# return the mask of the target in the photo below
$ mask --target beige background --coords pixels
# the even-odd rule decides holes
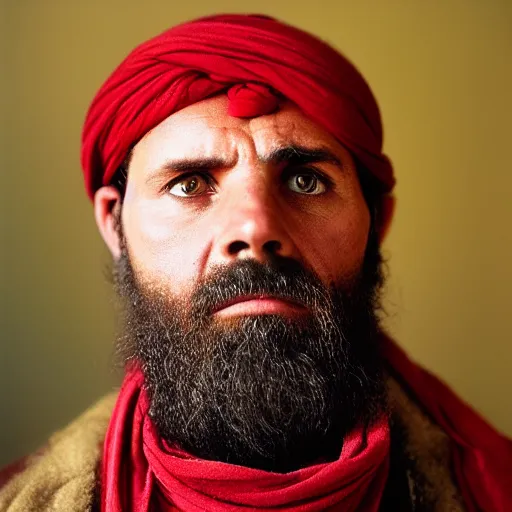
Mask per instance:
[[[267,12],[320,35],[354,60],[373,88],[382,108],[386,137],[385,148],[394,161],[398,182],[398,209],[393,229],[385,248],[392,274],[387,301],[390,329],[414,357],[441,376],[501,430],[512,435],[511,387],[512,339],[512,170],[510,152],[512,144],[512,4],[509,0],[297,1],[278,0],[154,1],[3,0],[0,13],[1,56],[1,130],[1,270],[0,465],[37,447],[53,432],[116,383],[110,356],[115,327],[113,300],[104,274],[109,258],[96,231],[91,210],[82,187],[79,157],[80,126],[89,101],[106,76],[137,43],[186,18],[222,11]]]

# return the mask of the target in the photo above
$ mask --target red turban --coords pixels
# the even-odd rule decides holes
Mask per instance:
[[[328,131],[348,149],[356,160],[378,179],[384,191],[391,191],[395,182],[390,161],[382,152],[382,127],[378,105],[364,78],[349,61],[325,43],[307,33],[265,16],[219,15],[192,21],[172,28],[134,49],[105,82],[91,104],[84,125],[81,157],[87,191],[90,197],[103,185],[107,185],[134,145],[149,131],[174,112],[221,92],[227,92],[230,101],[229,114],[239,117],[252,117],[273,112],[278,104],[277,95],[284,96],[293,102],[311,119]]]

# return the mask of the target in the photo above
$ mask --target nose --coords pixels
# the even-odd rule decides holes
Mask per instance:
[[[277,200],[263,190],[251,191],[247,190],[232,194],[229,202],[223,210],[223,221],[217,225],[219,235],[217,241],[217,253],[222,261],[217,263],[228,263],[238,259],[254,259],[263,263],[273,256],[296,258],[298,254],[289,229],[286,225],[283,213],[277,204]]]

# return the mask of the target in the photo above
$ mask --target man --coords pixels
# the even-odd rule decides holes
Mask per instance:
[[[345,58],[314,37],[264,16],[223,15],[197,20],[175,27],[135,49],[104,83],[89,109],[83,132],[82,158],[86,187],[93,202],[98,228],[113,256],[115,286],[125,307],[125,327],[117,348],[127,367],[120,394],[107,397],[53,438],[41,452],[11,469],[0,493],[0,510],[207,511],[265,510],[470,510],[503,511],[511,509],[512,443],[493,430],[434,377],[410,362],[379,327],[379,294],[383,281],[379,248],[392,221],[394,180],[391,163],[382,152],[382,128],[377,103],[363,78]]]

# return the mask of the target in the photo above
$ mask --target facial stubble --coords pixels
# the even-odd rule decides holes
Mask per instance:
[[[114,277],[117,290],[125,305],[124,331],[118,342],[118,352],[127,366],[135,364],[141,368],[150,402],[150,415],[163,439],[197,457],[276,472],[288,472],[318,461],[331,460],[339,456],[345,435],[355,428],[366,428],[382,414],[386,408],[381,363],[378,350],[380,295],[382,283],[382,264],[377,238],[371,234],[362,268],[357,275],[328,288],[310,271],[291,259],[272,257],[264,264],[251,260],[244,260],[212,270],[206,279],[199,281],[189,299],[174,297],[162,287],[146,284],[137,278],[124,242],[121,256],[115,266]],[[245,316],[225,321],[217,319],[214,310],[221,303],[248,294],[272,295],[303,304],[309,313],[297,321],[278,315]]]

